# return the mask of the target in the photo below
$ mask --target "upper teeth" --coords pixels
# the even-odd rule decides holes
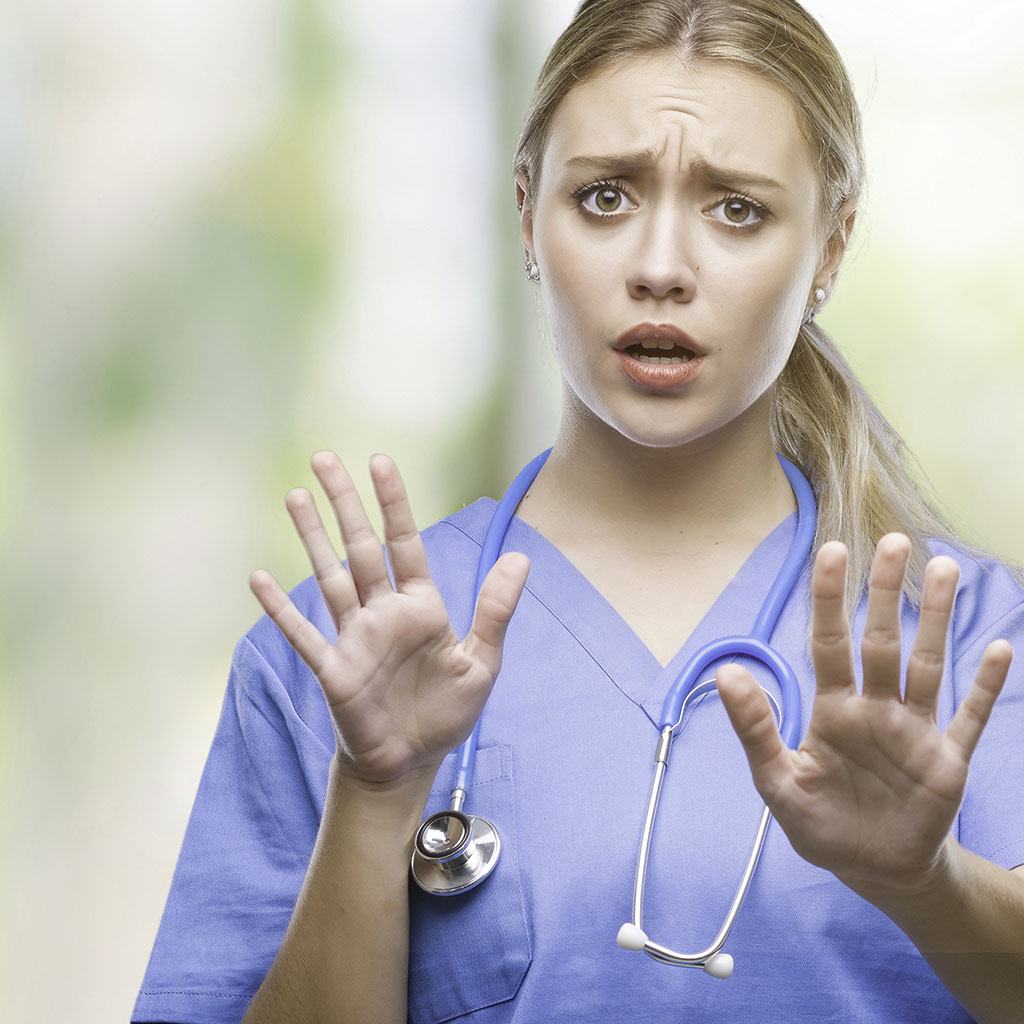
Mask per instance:
[[[668,339],[655,340],[645,340],[639,343],[641,347],[647,350],[670,350],[676,347],[677,343]],[[687,347],[680,345],[680,347]]]

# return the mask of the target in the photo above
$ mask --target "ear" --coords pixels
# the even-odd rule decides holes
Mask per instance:
[[[515,176],[515,190],[516,202],[521,214],[521,237],[522,243],[532,257],[535,257],[533,242],[533,229],[532,204],[529,194],[529,181],[524,172],[518,172]]]
[[[825,258],[819,272],[815,277],[816,281],[826,276],[827,282],[824,286],[827,292],[831,292],[834,278],[838,271],[847,248],[848,242],[853,230],[857,212],[855,199],[850,198],[846,202],[840,210],[837,217],[838,223],[827,242]]]

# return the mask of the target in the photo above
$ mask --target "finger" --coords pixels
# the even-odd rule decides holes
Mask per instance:
[[[473,622],[464,644],[467,653],[485,664],[494,678],[500,670],[503,645],[509,622],[521,596],[530,567],[529,558],[520,552],[507,552],[499,558],[484,579],[476,604]]]
[[[816,694],[855,695],[856,691],[852,641],[844,605],[844,596],[847,562],[847,548],[841,541],[829,541],[822,545],[817,554],[812,579],[812,652],[816,681]]]
[[[370,460],[371,475],[378,501],[382,510],[385,538],[395,579],[395,590],[405,591],[411,586],[426,584],[433,586],[434,582],[430,573],[426,551],[413,517],[404,482],[393,459],[383,454],[374,454]]]
[[[1013,648],[1007,640],[999,639],[988,645],[983,655],[982,661],[970,692],[958,709],[947,729],[945,734],[958,745],[966,762],[970,760],[988,720],[993,706],[1004,685],[1013,657]]]
[[[769,807],[791,769],[788,751],[780,736],[768,699],[755,678],[743,666],[729,664],[717,669],[716,676],[718,691],[733,728],[744,749],[756,788]]]
[[[329,450],[314,452],[310,459],[310,464],[329,500],[337,522],[349,564],[349,569],[361,603],[365,604],[373,598],[393,592],[387,572],[383,547],[372,526],[355,486],[337,454]]]
[[[257,569],[249,575],[249,586],[270,618],[276,623],[289,642],[318,677],[325,659],[333,649],[320,631],[301,614],[273,576],[265,570]]]
[[[926,567],[918,630],[908,664],[904,700],[905,706],[918,714],[935,722],[936,701],[943,675],[948,634],[960,568],[956,560],[948,556],[937,556],[929,561]]]
[[[285,504],[309,558],[317,581],[331,615],[336,631],[339,635],[352,617],[359,613],[361,606],[355,586],[325,529],[312,494],[307,488],[295,488],[286,495]]]
[[[867,616],[861,646],[861,658],[863,673],[863,696],[877,699],[900,700],[901,695],[900,686],[902,676],[900,614],[905,573],[911,550],[910,538],[900,533],[888,533],[878,542],[870,574]]]

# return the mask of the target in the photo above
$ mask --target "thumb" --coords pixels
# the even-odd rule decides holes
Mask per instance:
[[[733,728],[743,747],[755,786],[762,799],[771,806],[770,796],[778,790],[790,768],[787,750],[780,736],[768,699],[753,675],[739,664],[729,664],[718,669],[716,673],[717,688]]]
[[[478,595],[472,627],[464,645],[468,654],[486,665],[492,676],[496,677],[500,669],[502,650],[508,624],[518,604],[530,567],[529,557],[520,552],[507,552],[498,559],[485,578]]]

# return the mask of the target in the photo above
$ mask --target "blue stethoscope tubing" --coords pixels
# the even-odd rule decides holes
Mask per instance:
[[[662,706],[653,786],[638,862],[633,908],[633,921],[622,926],[617,941],[625,949],[641,949],[662,962],[703,968],[715,977],[729,977],[733,958],[720,952],[755,870],[771,815],[765,806],[754,848],[729,914],[713,945],[697,954],[681,954],[651,941],[642,930],[641,917],[645,869],[657,803],[674,732],[704,668],[716,660],[744,655],[760,662],[777,678],[784,704],[777,714],[781,739],[790,750],[798,747],[802,712],[799,685],[790,665],[767,644],[786,602],[800,578],[812,549],[817,521],[817,507],[811,485],[798,467],[779,453],[775,454],[797,498],[798,518],[795,539],[748,636],[731,635],[709,643],[694,654],[679,673]],[[482,881],[494,866],[499,846],[492,823],[460,814],[466,795],[471,788],[482,714],[456,757],[451,810],[439,812],[420,825],[412,862],[413,877],[426,890],[440,895],[463,892]],[[484,580],[499,557],[513,514],[553,449],[549,447],[520,470],[495,508],[482,547],[475,581],[473,610]],[[449,876],[444,883],[425,882],[422,868],[428,860],[436,861],[437,877]],[[469,821],[481,821],[480,846],[474,853]],[[447,815],[454,815],[465,826],[461,834]]]

